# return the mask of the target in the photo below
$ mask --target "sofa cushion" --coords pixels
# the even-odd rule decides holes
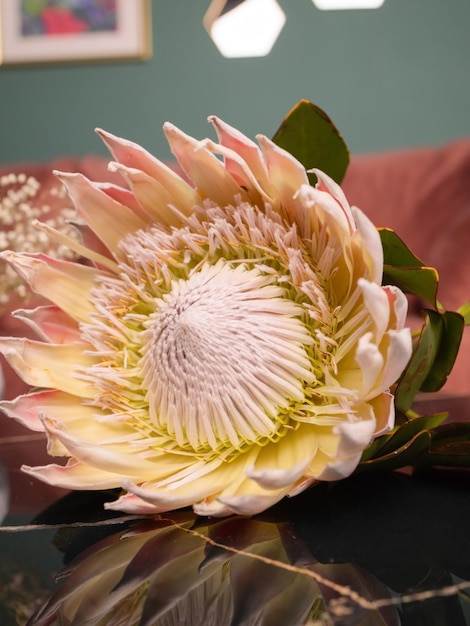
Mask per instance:
[[[470,237],[470,139],[463,139],[437,147],[413,148],[353,157],[342,186],[350,202],[363,210],[372,220],[376,226],[392,228],[424,263],[437,269],[440,277],[439,298],[448,309],[453,309],[470,300],[470,263],[466,262],[465,255]]]

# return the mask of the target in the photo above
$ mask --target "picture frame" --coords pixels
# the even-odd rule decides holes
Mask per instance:
[[[151,57],[151,0],[0,0],[0,66],[27,64],[40,64],[145,59]]]

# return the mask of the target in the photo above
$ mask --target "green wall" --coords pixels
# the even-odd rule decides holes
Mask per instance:
[[[92,129],[98,126],[141,143],[164,159],[170,156],[160,126],[168,119],[190,134],[201,138],[211,132],[206,121],[207,115],[216,114],[253,137],[258,131],[272,136],[286,112],[301,98],[310,99],[325,109],[334,120],[354,153],[407,146],[437,144],[457,137],[470,136],[470,86],[469,75],[470,47],[470,0],[387,0],[380,10],[321,12],[308,0],[278,0],[287,15],[286,24],[270,56],[258,59],[224,59],[202,28],[202,18],[210,0],[152,0],[153,59],[143,62],[0,68],[0,163],[45,159],[67,154],[106,153]]]

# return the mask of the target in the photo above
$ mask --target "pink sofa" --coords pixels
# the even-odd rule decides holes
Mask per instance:
[[[449,310],[454,310],[470,300],[470,263],[467,257],[470,243],[470,137],[435,147],[413,148],[353,157],[342,186],[351,204],[358,206],[372,219],[376,226],[392,228],[424,263],[437,269],[440,277],[438,299]],[[470,328],[466,327],[456,363],[443,391],[449,393],[470,394]],[[419,322],[421,303],[414,301],[410,305],[410,325],[415,328]]]

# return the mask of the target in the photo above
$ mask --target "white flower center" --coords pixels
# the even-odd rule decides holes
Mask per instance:
[[[189,444],[195,450],[210,448],[214,450],[226,445],[237,447],[274,436],[286,420],[291,403],[303,402],[305,382],[312,382],[314,378],[307,348],[313,343],[310,334],[300,319],[302,308],[286,297],[283,287],[273,284],[273,279],[241,263],[237,266],[220,260],[214,265],[206,264],[191,274],[187,280],[172,280],[170,291],[157,301],[156,311],[150,317],[144,330],[142,357],[143,383],[147,393],[151,421],[158,430],[162,429],[174,437],[178,445],[185,447]]]

